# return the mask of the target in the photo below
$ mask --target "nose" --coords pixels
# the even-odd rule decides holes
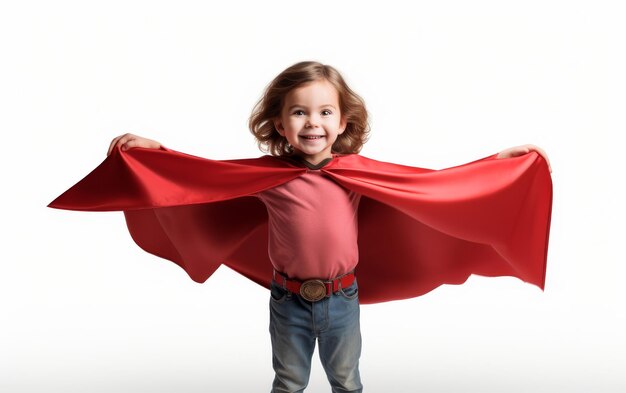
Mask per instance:
[[[318,116],[312,115],[313,116],[309,116],[305,125],[306,127],[310,128],[317,127],[319,124],[319,120]]]

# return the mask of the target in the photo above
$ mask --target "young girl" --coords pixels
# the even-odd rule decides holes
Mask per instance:
[[[362,392],[358,365],[361,351],[361,339],[359,323],[359,293],[355,269],[359,261],[358,233],[359,225],[357,218],[361,195],[354,187],[346,187],[324,170],[343,157],[358,153],[367,139],[368,131],[367,113],[363,100],[350,89],[340,74],[333,67],[315,62],[301,62],[286,69],[271,82],[250,117],[250,128],[261,149],[286,162],[292,167],[307,168],[292,179],[271,187],[264,187],[250,194],[264,203],[268,217],[268,253],[273,269],[270,304],[270,329],[275,375],[272,392],[302,392],[307,386],[316,340],[319,347],[320,358],[333,392]],[[124,151],[137,147],[167,150],[159,142],[127,133],[114,138],[109,147],[107,157],[117,149]],[[511,158],[535,151],[547,161],[545,153],[535,145],[525,145],[504,150],[493,158]],[[492,258],[484,253],[483,258]]]

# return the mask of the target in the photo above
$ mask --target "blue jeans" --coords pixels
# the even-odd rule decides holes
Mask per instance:
[[[308,384],[311,366],[311,361],[317,338],[320,359],[334,393],[363,392],[358,367],[361,350],[361,339],[359,318],[358,286],[356,280],[352,285],[316,302],[310,302],[272,282],[270,304],[270,330],[275,377],[271,393],[303,392]]]

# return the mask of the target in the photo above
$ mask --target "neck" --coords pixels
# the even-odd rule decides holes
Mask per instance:
[[[295,154],[300,160],[305,161],[310,164],[316,166],[314,165],[318,165],[325,160],[330,159],[334,158],[333,157],[331,152],[326,152],[325,154],[321,154],[312,156],[310,155],[305,157],[304,155],[299,152],[294,152],[294,156]]]
[[[302,163],[310,169],[319,169],[323,167],[334,158],[332,156],[328,157],[326,157],[316,160],[309,161],[299,155],[294,155],[293,157],[298,161],[302,162]]]

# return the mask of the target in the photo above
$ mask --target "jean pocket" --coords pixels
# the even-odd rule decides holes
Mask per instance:
[[[271,300],[280,303],[282,302],[288,297],[289,293],[288,291],[280,286],[279,286],[274,283],[272,283],[270,288],[270,292]]]
[[[358,287],[357,283],[355,278],[355,280],[352,285],[346,288],[342,288],[339,292],[345,298],[350,300],[354,299],[358,297]]]

